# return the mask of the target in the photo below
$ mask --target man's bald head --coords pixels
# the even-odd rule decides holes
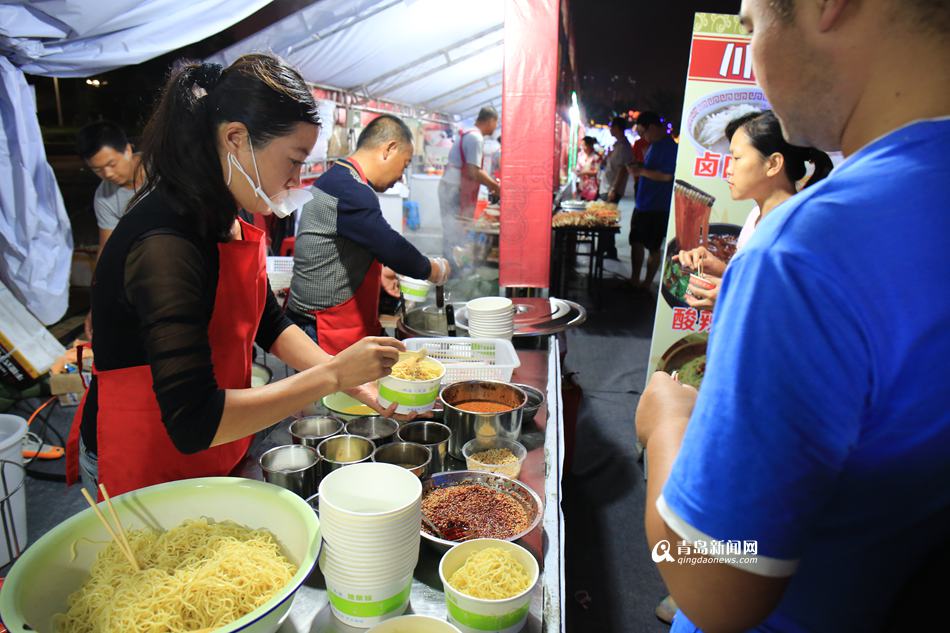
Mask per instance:
[[[393,115],[383,114],[376,118],[367,125],[358,137],[357,150],[370,150],[391,143],[406,147],[411,148],[413,143],[412,132],[402,120]]]

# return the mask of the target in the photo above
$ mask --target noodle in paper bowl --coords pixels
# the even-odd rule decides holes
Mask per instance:
[[[403,414],[414,413],[423,413],[431,410],[438,396],[442,379],[445,375],[445,367],[438,361],[432,358],[420,358],[414,353],[401,353],[399,361],[393,366],[391,374],[378,380],[379,392],[379,402],[384,407],[388,407],[393,403],[398,403],[396,413]]]
[[[528,616],[532,591],[539,577],[539,566],[533,555],[523,547],[507,541],[494,539],[474,539],[455,546],[441,558],[439,573],[444,589],[449,621],[465,633],[515,633],[521,630]]]
[[[113,503],[138,559],[140,550],[134,539],[148,531],[171,534],[187,522],[196,521],[242,533],[257,531],[254,535],[271,542],[270,556],[275,560],[286,558],[287,577],[281,576],[276,583],[271,569],[244,564],[239,569],[255,587],[277,587],[254,596],[258,605],[231,622],[213,624],[215,633],[274,633],[288,614],[296,592],[309,574],[317,559],[321,542],[319,522],[311,507],[294,493],[267,483],[233,477],[211,477],[170,482],[133,491],[114,498]],[[104,564],[111,564],[108,547],[115,548],[108,533],[90,507],[54,528],[26,550],[10,571],[0,594],[0,617],[11,632],[38,631],[52,633],[60,629],[57,624],[69,608],[68,599],[90,579],[90,572],[103,551],[97,570],[101,572]],[[134,573],[127,564],[121,568],[105,566],[107,573],[130,575]],[[178,535],[185,541],[199,537],[185,530]],[[154,615],[150,610],[145,610],[142,620]]]

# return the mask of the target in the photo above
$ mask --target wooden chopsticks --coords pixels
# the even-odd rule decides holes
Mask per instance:
[[[136,571],[140,571],[141,568],[135,557],[108,493],[104,485],[100,483],[99,489],[107,506],[109,512],[115,524],[115,528],[112,526],[100,510],[98,505],[85,488],[81,489],[83,495],[119,548],[129,561],[132,566]]]

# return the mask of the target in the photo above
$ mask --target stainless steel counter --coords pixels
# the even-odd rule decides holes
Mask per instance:
[[[518,350],[522,365],[514,374],[513,381],[534,386],[547,393],[547,405],[540,409],[533,423],[523,425],[521,440],[529,452],[523,467],[520,479],[535,490],[544,501],[544,515],[541,525],[520,542],[533,552],[541,564],[541,578],[534,590],[528,622],[523,631],[531,633],[559,633],[564,631],[564,527],[560,504],[560,488],[563,458],[563,415],[558,344],[555,336],[547,337],[546,349]],[[342,624],[333,617],[329,605],[324,580],[319,568],[315,569],[298,593],[288,618],[280,629],[280,633],[346,633],[364,631]],[[446,618],[446,606],[437,568],[442,555],[423,542],[413,581],[409,612]],[[286,421],[277,427],[252,450],[255,457],[272,446],[291,443]],[[243,476],[261,479],[261,474],[255,460],[250,459],[244,465]],[[449,458],[449,469],[464,469],[464,463]]]

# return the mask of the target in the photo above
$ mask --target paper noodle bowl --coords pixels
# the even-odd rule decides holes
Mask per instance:
[[[730,121],[752,112],[763,111],[771,108],[762,89],[754,87],[731,89],[704,95],[690,106],[687,114],[684,129],[701,157],[707,150],[724,156],[729,153],[729,142],[725,134],[725,127]]]
[[[528,550],[511,542],[495,539],[474,539],[455,546],[442,557],[439,567],[439,573],[444,589],[449,621],[465,633],[516,633],[522,629],[527,619],[533,590],[539,578],[539,566],[533,555]],[[529,585],[523,592],[509,598],[493,600],[474,598],[455,589],[447,580],[465,563],[469,556],[486,548],[497,548],[508,552],[528,571]]]
[[[442,379],[445,374],[445,368],[440,362],[432,358],[427,358],[419,362],[437,366],[439,371],[437,377],[429,380],[409,380],[387,376],[379,379],[379,402],[385,409],[393,403],[399,404],[395,412],[402,414],[427,412],[431,410],[438,396]]]
[[[427,298],[430,292],[432,285],[429,281],[416,279],[400,275],[398,276],[400,289],[405,300],[416,303],[424,302]]]

